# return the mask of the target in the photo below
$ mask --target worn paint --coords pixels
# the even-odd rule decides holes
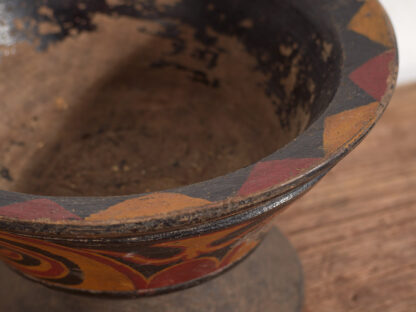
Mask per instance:
[[[385,18],[385,14],[380,4],[377,0],[367,0],[358,12],[351,21],[347,28],[361,34],[366,37],[387,47],[393,47],[394,43],[391,39],[391,31],[390,26],[386,22]]]
[[[0,191],[1,259],[25,275],[47,285],[67,290],[120,294],[141,294],[172,290],[197,281],[211,274],[218,274],[247,255],[260,241],[263,227],[268,215],[261,214],[265,202],[269,203],[267,214],[279,210],[290,200],[294,199],[313,185],[310,181],[319,178],[366,135],[386,106],[393,90],[397,73],[396,46],[390,24],[381,6],[374,0],[362,1],[336,0],[336,5],[321,7],[322,3],[315,3],[309,10],[326,10],[322,16],[316,15],[320,25],[330,17],[336,40],[320,40],[315,32],[300,43],[294,43],[292,38],[284,38],[270,48],[272,41],[260,38],[276,38],[274,29],[268,29],[264,20],[268,15],[247,20],[247,16],[225,14],[222,10],[230,9],[221,0],[202,8],[195,1],[187,0],[169,2],[165,1],[128,4],[123,1],[96,1],[97,6],[77,5],[73,11],[59,12],[63,28],[56,27],[57,3],[35,10],[28,10],[35,16],[22,20],[23,10],[15,18],[0,4],[0,17],[5,23],[0,27],[1,43],[8,51],[19,41],[34,42],[42,52],[50,45],[74,35],[95,30],[93,18],[94,14],[152,20],[156,16],[185,24],[194,30],[192,36],[208,50],[216,42],[215,31],[227,36],[241,35],[240,39],[248,51],[257,57],[257,69],[264,72],[269,97],[277,102],[282,93],[286,100],[277,112],[283,127],[288,127],[288,117],[297,114],[310,116],[311,103],[327,100],[316,117],[302,135],[263,160],[241,171],[190,187],[176,189],[172,191],[113,198],[73,198],[41,197]],[[172,23],[162,23],[157,35],[171,38],[178,54],[182,48]],[[319,80],[331,67],[342,76],[334,75],[329,94],[319,94]],[[300,59],[298,52],[303,42],[311,42],[318,55],[313,65],[306,54]],[[260,2],[245,2],[248,11],[264,14],[275,11],[258,7]],[[54,24],[53,31],[44,32],[39,27],[43,21]],[[348,110],[337,97],[340,93],[348,97]],[[277,57],[284,59],[295,67],[278,65]],[[56,105],[60,111],[65,110],[65,101],[59,100]],[[359,94],[367,103],[351,103]],[[335,83],[338,78],[358,87]],[[206,64],[208,69],[217,64],[215,58]],[[344,63],[337,61],[337,53],[345,56]],[[280,22],[274,13],[268,21]],[[287,10],[289,2],[277,1]],[[289,194],[285,200],[276,200],[283,194]],[[317,63],[323,65],[317,70],[312,69]],[[193,13],[202,11],[203,19]],[[208,26],[200,21],[210,21]],[[14,38],[11,31],[19,34]],[[373,50],[384,51],[371,54]],[[358,42],[363,45],[356,49]],[[289,5],[299,5],[300,1]]]
[[[364,130],[368,128],[368,125],[374,121],[375,115],[379,106],[379,102],[373,102],[373,103],[351,110],[346,111],[326,118],[325,122],[324,143],[324,148],[327,153],[331,153],[344,146],[346,142],[360,136]]]
[[[210,204],[211,202],[203,199],[190,197],[182,194],[168,193],[155,193],[124,201],[105,210],[91,215],[85,219],[89,221],[98,221],[127,220],[139,217],[146,217],[158,214],[164,214],[183,209],[201,206]]]

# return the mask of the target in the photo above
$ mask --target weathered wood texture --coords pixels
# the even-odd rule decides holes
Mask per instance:
[[[416,311],[416,101],[416,85],[401,87],[396,93],[393,100],[382,119],[364,142],[321,181],[311,192],[293,204],[291,208],[277,218],[276,223],[289,238],[299,253],[304,267],[306,284],[305,312],[347,311],[352,312],[409,312]]]

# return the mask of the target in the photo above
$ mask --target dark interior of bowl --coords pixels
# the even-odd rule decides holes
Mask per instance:
[[[46,195],[116,195],[146,192],[175,187],[213,178],[246,166],[257,161],[293,140],[326,108],[334,92],[340,67],[341,52],[326,16],[320,16],[307,1],[275,0],[246,1],[150,0],[92,0],[2,1],[0,18],[2,26],[0,72],[0,189]]]

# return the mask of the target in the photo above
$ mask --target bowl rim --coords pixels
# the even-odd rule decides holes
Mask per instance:
[[[274,153],[247,167],[213,179],[175,189],[149,193],[120,196],[78,197],[41,196],[5,191],[0,191],[0,230],[33,235],[73,236],[92,235],[115,237],[133,234],[137,236],[153,233],[170,232],[185,227],[190,228],[249,212],[258,207],[272,201],[279,203],[274,209],[295,198],[291,195],[306,185],[311,185],[338,162],[364,138],[382,115],[392,96],[396,83],[398,71],[397,45],[393,29],[385,10],[377,0],[357,1],[338,1],[342,6],[327,6],[330,17],[334,19],[335,34],[339,40],[343,55],[340,82],[330,103],[309,127],[295,139]],[[337,14],[349,18],[337,20]],[[287,199],[280,203],[278,198]]]

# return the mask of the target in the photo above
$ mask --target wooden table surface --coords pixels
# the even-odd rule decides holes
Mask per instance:
[[[311,191],[276,219],[276,224],[289,238],[299,253],[304,268],[306,284],[305,312],[347,311],[352,312],[412,312],[416,311],[416,84],[399,88],[385,114],[363,143],[342,161]]]

